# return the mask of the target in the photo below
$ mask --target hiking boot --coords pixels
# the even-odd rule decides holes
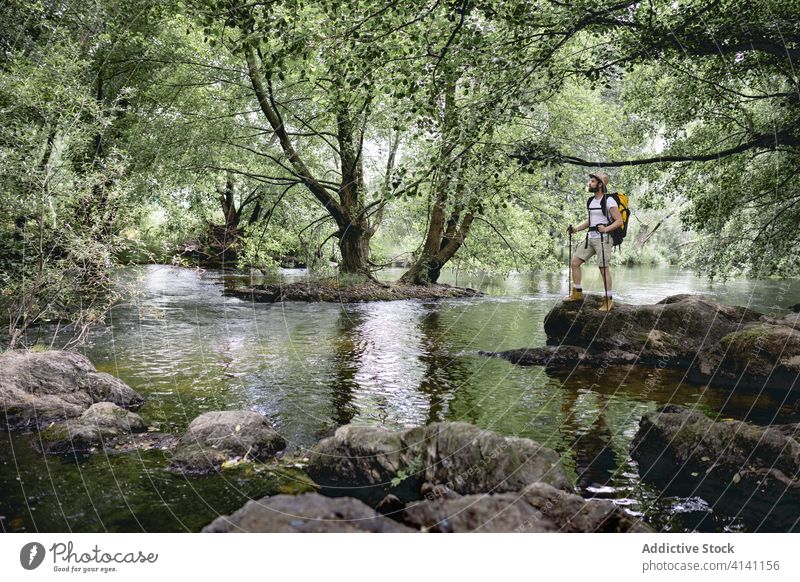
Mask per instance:
[[[610,312],[613,306],[613,299],[604,297],[600,306],[599,311],[604,312]]]
[[[562,300],[565,302],[580,301],[584,300],[583,299],[583,295],[582,291],[577,289],[573,287],[570,294]]]

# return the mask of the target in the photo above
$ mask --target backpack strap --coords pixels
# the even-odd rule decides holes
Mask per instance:
[[[600,202],[601,206],[601,210],[607,222],[610,220],[608,213],[607,203],[607,199],[608,195],[605,191]]]
[[[613,222],[610,218],[608,213],[606,200],[609,195],[605,194],[600,200],[600,209],[603,215],[606,219],[606,225],[607,225]],[[593,196],[588,199],[587,204],[587,210],[589,213],[589,217],[590,219],[591,206],[590,208],[591,203],[595,198]],[[597,210],[597,208],[594,209]]]

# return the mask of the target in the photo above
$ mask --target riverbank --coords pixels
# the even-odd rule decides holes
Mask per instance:
[[[474,289],[441,284],[426,286],[395,283],[379,283],[374,281],[352,282],[336,278],[326,278],[286,284],[269,284],[240,287],[226,287],[222,293],[227,297],[234,297],[248,301],[263,303],[272,303],[288,301],[354,303],[376,301],[385,301],[415,299],[429,300],[434,299],[480,297],[482,293]]]

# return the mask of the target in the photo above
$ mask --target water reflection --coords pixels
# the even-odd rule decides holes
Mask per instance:
[[[446,337],[447,330],[442,325],[442,314],[438,311],[430,310],[419,322],[419,328],[421,336],[421,353],[418,360],[424,366],[418,390],[428,398],[428,409],[425,424],[441,421],[448,417],[448,403],[468,375],[462,360],[453,355]]]
[[[358,334],[358,328],[363,322],[363,316],[358,312],[350,312],[341,310],[336,329],[336,337],[333,343],[333,355],[335,362],[335,370],[331,385],[332,420],[335,426],[349,424],[357,414],[358,410],[355,401],[355,394],[358,390],[358,384],[356,378],[359,368],[364,357],[366,346]]]
[[[597,488],[606,487],[618,466],[616,455],[612,446],[612,436],[606,418],[607,397],[601,394],[584,391],[565,391],[562,401],[566,423],[571,426],[578,426],[569,448],[573,451],[577,479],[576,488],[583,490],[590,486]]]

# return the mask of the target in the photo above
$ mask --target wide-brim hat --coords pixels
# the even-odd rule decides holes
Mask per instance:
[[[605,185],[609,184],[608,183],[608,176],[604,174],[602,174],[598,175],[593,173],[588,173],[589,177],[597,180]]]

